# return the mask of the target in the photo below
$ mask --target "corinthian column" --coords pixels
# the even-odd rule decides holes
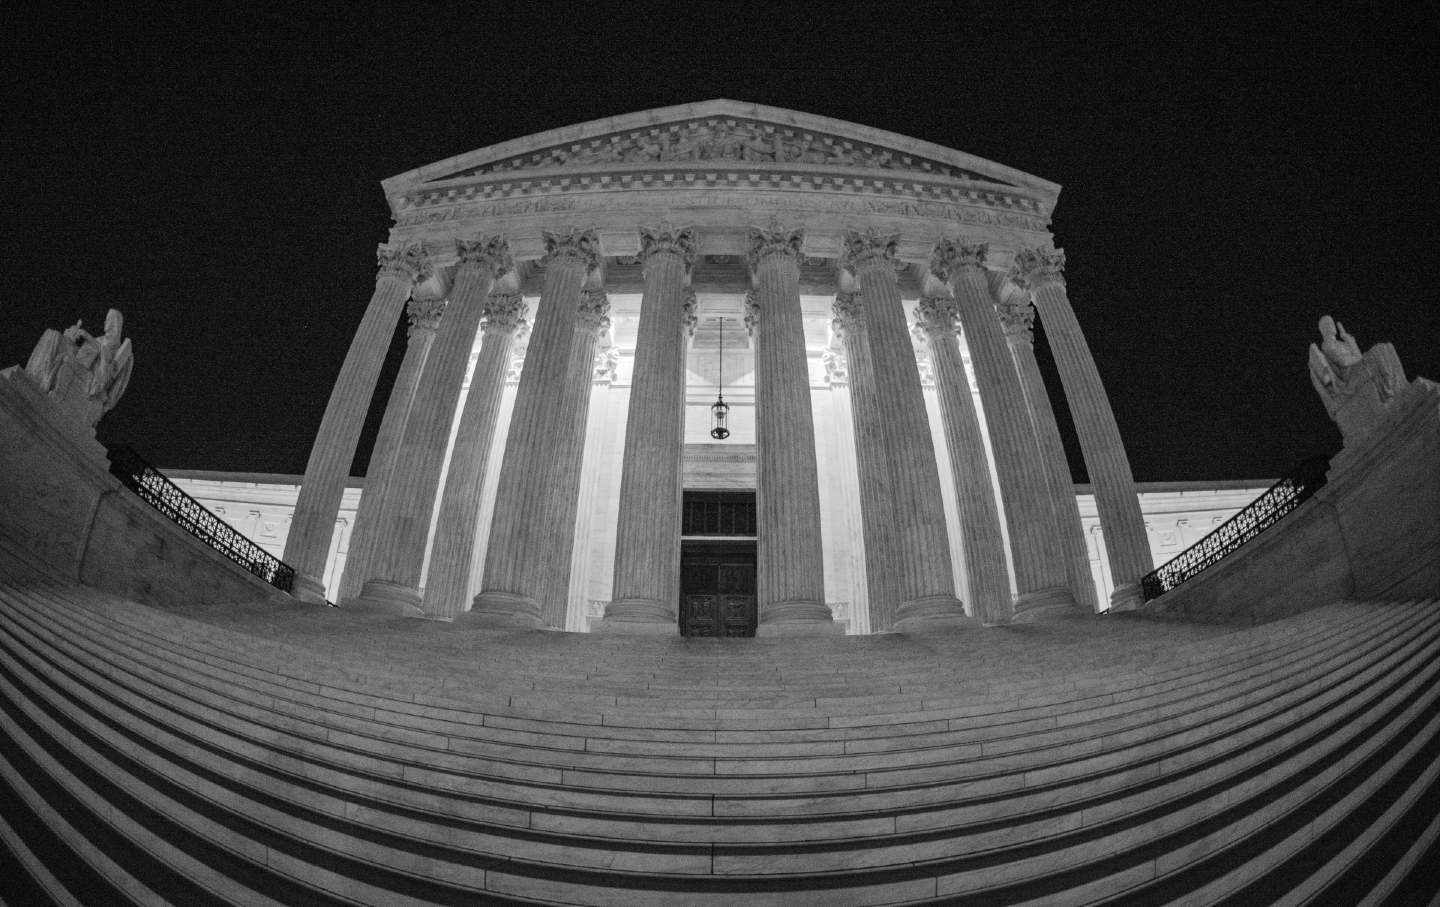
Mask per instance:
[[[364,580],[370,575],[375,544],[379,535],[378,524],[404,430],[423,368],[445,305],[445,298],[419,300],[412,298],[408,306],[410,325],[407,336],[407,348],[389,398],[372,452],[350,542],[338,600],[345,601],[358,595]]]
[[[996,305],[1020,379],[1046,477],[1056,533],[1059,539],[1070,591],[1076,602],[1086,611],[1097,611],[1096,592],[1074,486],[1053,409],[1034,355],[1033,344],[1034,309],[1028,298],[1014,298]],[[1004,275],[992,272],[989,276],[993,295]]]
[[[865,320],[864,304],[860,293],[839,293],[833,305],[833,328],[844,344],[853,419],[867,593],[872,632],[891,629],[901,596],[897,567],[899,554],[895,547],[893,499],[894,492],[881,407],[876,395],[876,381]]]
[[[757,446],[757,487],[759,635],[842,633],[825,602],[818,479],[807,360],[799,294],[799,259],[804,230],[783,230],[774,221],[768,230],[751,228],[749,260],[754,273],[755,288],[747,320],[755,339]]]
[[[398,453],[400,464],[389,483],[379,522],[380,533],[370,573],[355,604],[401,614],[419,614],[421,601],[419,584],[437,488],[466,367],[482,317],[484,300],[496,279],[514,267],[504,238],[480,238],[470,242],[456,242],[458,260],[446,312],[426,363]]]
[[[284,561],[297,570],[294,595],[304,601],[325,602],[323,577],[341,497],[373,392],[397,320],[415,282],[430,275],[430,266],[422,245],[416,244],[400,249],[380,247],[377,253],[379,265],[375,290],[351,344],[332,392],[309,458],[285,546]]]
[[[961,530],[970,586],[969,593],[974,615],[987,624],[1007,623],[1012,615],[1009,580],[1001,525],[990,480],[990,468],[957,337],[961,322],[955,300],[947,297],[922,297],[916,311],[917,326],[924,332],[930,349],[948,452],[957,494]]]
[[[1021,620],[1046,612],[1074,607],[1051,511],[1047,482],[1017,374],[994,306],[983,266],[988,250],[986,244],[965,245],[944,241],[935,249],[931,268],[940,279],[953,281],[959,318],[964,330],[985,411],[997,477],[1006,512],[1017,587],[1014,616]]]
[[[1115,419],[1096,366],[1067,295],[1063,277],[1064,251],[1056,249],[1021,249],[1016,255],[1011,277],[1021,288],[1031,290],[1059,371],[1095,496],[1109,562],[1116,587],[1111,597],[1111,609],[1128,610],[1137,607],[1143,599],[1138,582],[1154,566],[1131,469]]]
[[[517,391],[499,481],[482,586],[465,621],[479,625],[537,627],[545,626],[540,599],[542,591],[533,581],[536,573],[555,563],[553,549],[557,527],[543,525],[558,480],[555,448],[561,434],[573,430],[573,425],[557,418],[570,386],[568,380],[582,284],[599,263],[598,239],[592,231],[571,230],[563,233],[545,232],[544,282]]]
[[[597,631],[675,635],[678,631],[676,608],[679,597],[681,499],[685,393],[686,277],[696,255],[694,230],[677,230],[663,224],[656,229],[640,228],[641,254],[645,278],[624,446],[612,597]]]
[[[525,323],[523,298],[517,292],[489,295],[482,312],[483,340],[461,416],[442,495],[423,606],[426,615],[450,619],[464,610],[469,598],[470,569],[479,518],[481,492],[517,330]]]
[[[964,620],[964,609],[956,596],[938,469],[912,342],[901,301],[896,270],[897,237],[872,230],[864,232],[846,231],[843,266],[857,276],[865,302],[865,320],[874,372],[875,391],[893,486],[893,533],[901,596],[895,622],[896,630],[918,629],[921,622]]]

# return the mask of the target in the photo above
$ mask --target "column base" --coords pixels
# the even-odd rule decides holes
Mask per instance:
[[[661,601],[641,598],[622,598],[607,603],[603,617],[591,627],[591,633],[655,636],[679,635],[678,617],[674,610],[665,606]]]
[[[896,613],[896,619],[891,628],[892,632],[905,633],[944,628],[979,627],[981,622],[966,615],[962,602],[953,595],[936,595],[902,602]]]
[[[1143,590],[1138,583],[1129,583],[1118,586],[1110,595],[1110,611],[1117,612],[1135,611],[1140,609],[1145,602]]]
[[[819,636],[844,635],[844,627],[834,622],[830,608],[823,602],[811,600],[793,600],[773,603],[762,607],[756,637],[779,636]]]
[[[1070,589],[1066,586],[1061,586],[1026,592],[1016,596],[1013,607],[1013,622],[1019,623],[1063,616],[1074,616],[1083,613],[1083,609],[1078,605]]]
[[[471,610],[456,616],[453,622],[456,626],[479,627],[541,629],[546,627],[539,604],[533,598],[515,593],[496,591],[483,591],[474,597]]]
[[[313,604],[328,604],[325,585],[321,580],[307,575],[297,573],[294,580],[290,594],[293,598],[302,602]]]
[[[359,595],[342,603],[342,609],[362,613],[387,614],[408,617],[418,617],[422,615],[420,594],[417,590],[401,584],[385,580],[370,579],[365,582]]]

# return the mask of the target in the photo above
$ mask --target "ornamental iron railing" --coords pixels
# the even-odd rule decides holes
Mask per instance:
[[[1188,549],[1141,579],[1145,601],[1155,599],[1212,566],[1273,525],[1308,499],[1325,484],[1328,458],[1322,456],[1308,459],[1296,466],[1289,474],[1228,520]]]
[[[109,448],[110,472],[137,495],[191,534],[251,573],[283,591],[292,592],[295,575],[294,569],[269,553],[210,511],[182,490],[128,446],[117,445]]]

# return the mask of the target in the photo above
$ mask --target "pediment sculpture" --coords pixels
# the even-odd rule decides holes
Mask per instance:
[[[104,333],[97,336],[85,330],[81,321],[63,330],[47,329],[37,344],[25,368],[25,372],[45,395],[63,411],[93,428],[104,414],[115,407],[128,385],[133,368],[132,342],[123,336],[123,316],[118,310],[110,309],[106,316]]]
[[[1387,405],[1407,384],[1399,359],[1391,344],[1378,344],[1362,354],[1356,339],[1338,322],[1327,314],[1319,320],[1320,344],[1311,343],[1309,350],[1309,365],[1311,381],[1329,416],[1338,426],[1347,445],[1367,435],[1382,419]]]

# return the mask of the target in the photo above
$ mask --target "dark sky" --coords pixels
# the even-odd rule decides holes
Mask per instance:
[[[378,181],[425,163],[542,130],[664,105],[726,97],[831,116],[954,147],[1062,184],[1051,230],[1067,253],[1069,291],[1107,387],[1139,481],[1276,478],[1305,456],[1337,450],[1340,439],[1308,384],[1306,354],[1320,314],[1334,313],[1365,346],[1393,341],[1409,374],[1440,379],[1435,166],[1434,13],[1396,18],[1364,6],[1205,5],[1188,10],[1090,5],[1070,14],[1022,4],[817,3],[671,4],[284,5],[269,13],[215,3],[198,12],[92,6],[42,16],[10,10],[5,31],[3,153],[5,287],[0,293],[0,366],[24,362],[42,330],[83,320],[98,330],[108,306],[122,309],[138,355],[129,393],[101,425],[101,440],[129,442],[161,467],[300,473],[347,346],[374,285],[374,249],[391,222]],[[393,353],[370,421],[372,434],[397,357]]]

